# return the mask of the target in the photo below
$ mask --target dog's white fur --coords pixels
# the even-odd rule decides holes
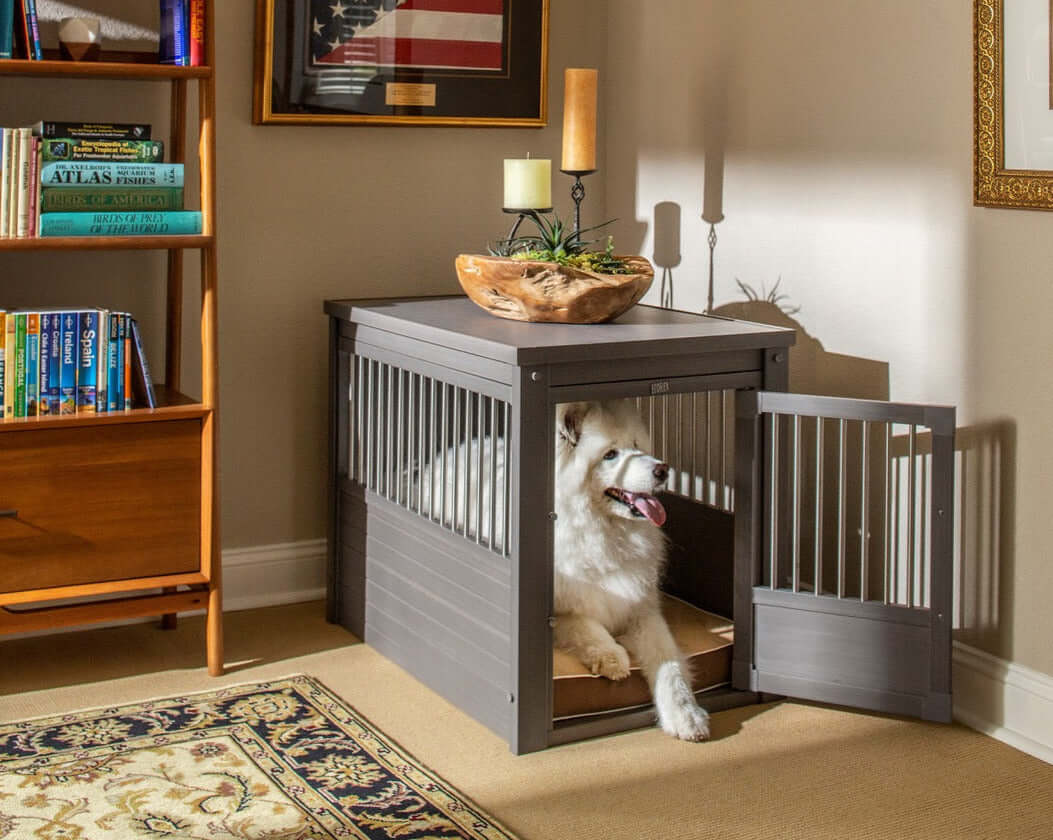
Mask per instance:
[[[557,413],[555,563],[554,597],[555,615],[554,644],[576,655],[592,672],[616,681],[629,675],[629,652],[635,655],[651,688],[660,727],[670,735],[693,742],[709,737],[708,715],[695,701],[686,664],[660,611],[658,583],[666,562],[665,537],[657,526],[608,494],[609,487],[651,495],[663,486],[668,468],[647,452],[650,443],[647,431],[631,400],[561,405]]]

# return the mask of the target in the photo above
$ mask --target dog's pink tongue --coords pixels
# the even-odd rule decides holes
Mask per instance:
[[[644,493],[630,493],[627,494],[629,503],[638,511],[656,526],[662,526],[666,520],[667,515],[665,509],[656,497],[652,495]]]

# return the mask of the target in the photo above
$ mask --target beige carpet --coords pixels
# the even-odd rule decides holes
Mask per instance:
[[[139,625],[0,642],[0,719],[7,720],[127,702],[298,673],[316,677],[426,764],[527,840],[575,840],[705,838],[725,840],[881,840],[954,838],[1024,840],[1053,838],[1053,767],[964,727],[928,724],[788,702],[716,714],[714,741],[703,744],[680,743],[649,729],[568,745],[528,756],[512,757],[503,742],[344,631],[325,623],[320,602],[228,614],[226,618],[228,675],[217,680],[206,676],[202,619],[185,619],[173,633]]]

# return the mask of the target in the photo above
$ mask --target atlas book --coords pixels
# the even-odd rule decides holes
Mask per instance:
[[[184,165],[180,163],[135,163],[115,162],[68,161],[44,163],[41,168],[41,187],[56,187],[116,186],[127,187],[182,187],[184,183]]]

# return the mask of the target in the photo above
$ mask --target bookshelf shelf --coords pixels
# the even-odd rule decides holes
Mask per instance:
[[[122,79],[151,81],[206,79],[212,78],[212,66],[182,67],[158,64],[154,53],[139,54],[131,53],[108,54],[104,52],[101,56],[102,60],[81,62],[56,59],[34,61],[23,59],[0,59],[0,75],[31,77],[50,77],[96,79]],[[137,56],[143,56],[143,60],[133,60]],[[117,60],[105,60],[110,57]]]
[[[67,250],[171,250],[208,248],[213,246],[215,241],[213,236],[203,235],[182,235],[178,236],[90,237],[42,237],[22,239],[0,239],[0,251],[44,251]]]
[[[117,412],[0,419],[0,647],[6,634],[162,615],[162,627],[174,628],[178,612],[206,610],[205,650],[209,674],[220,675],[224,670],[217,468],[218,414],[218,262],[215,232],[215,0],[204,0],[204,67],[158,65],[156,53],[103,52],[98,61],[72,62],[45,51],[44,60],[0,59],[0,77],[24,77],[20,85],[0,82],[0,102],[10,119],[34,124],[47,104],[60,107],[64,99],[53,86],[38,86],[43,79],[167,81],[171,84],[150,89],[166,98],[171,119],[165,143],[169,162],[183,162],[197,150],[203,235],[108,237],[53,237],[0,240],[0,276],[7,276],[2,260],[17,252],[164,250],[168,267],[157,277],[166,306],[164,363],[155,370],[168,384],[155,386],[158,407]],[[184,252],[199,250],[200,278],[200,398],[181,392]],[[127,276],[128,282],[143,283],[141,276]]]

